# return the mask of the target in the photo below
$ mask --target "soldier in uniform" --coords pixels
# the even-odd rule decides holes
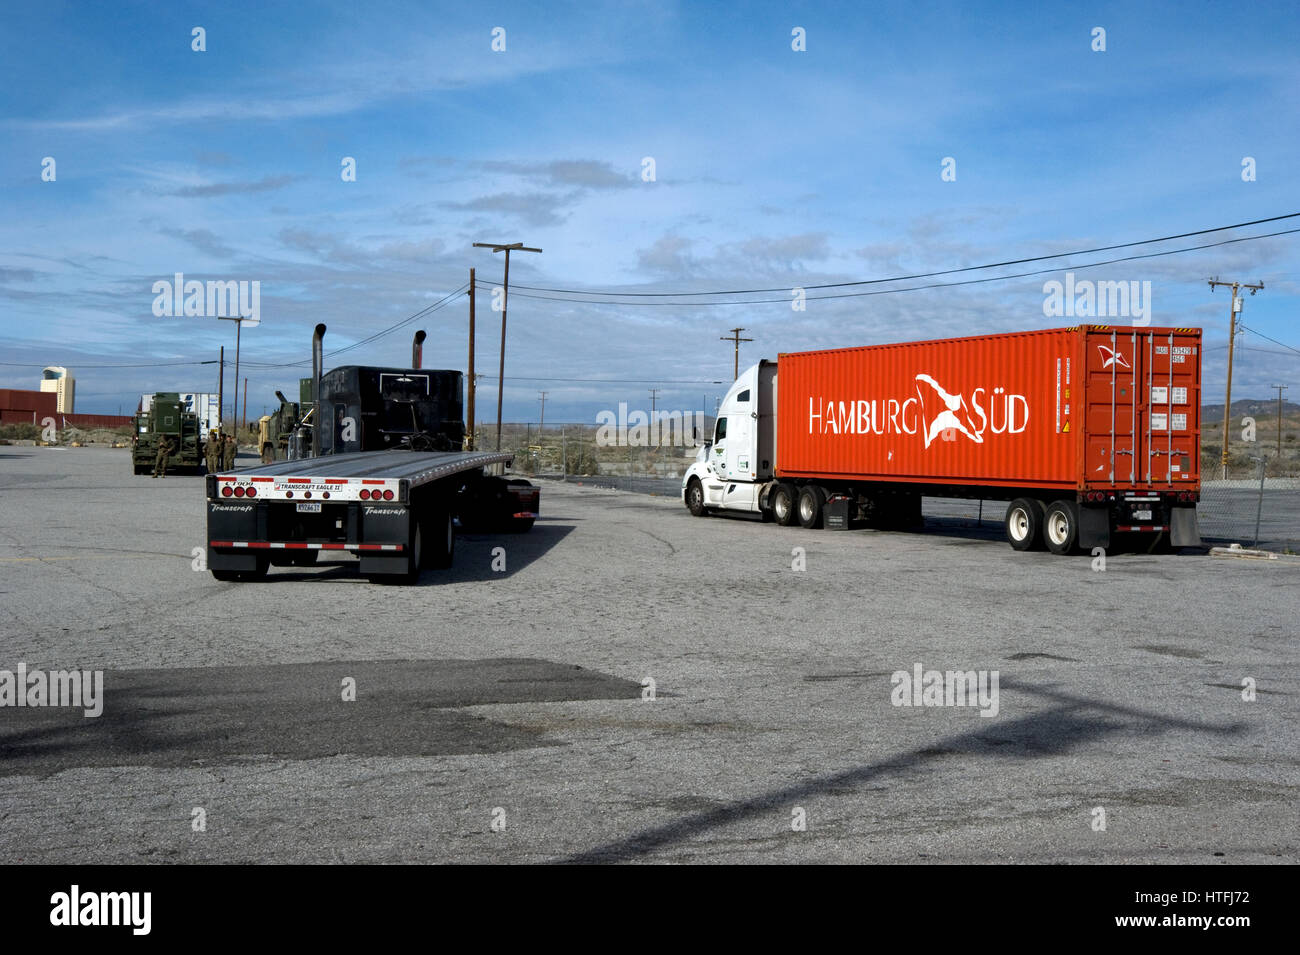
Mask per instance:
[[[208,473],[215,473],[221,468],[222,454],[221,456],[222,447],[218,431],[211,431],[205,446],[205,453]]]
[[[165,478],[165,473],[168,457],[173,450],[173,446],[166,435],[161,435],[159,441],[157,448],[157,454],[152,478]]]
[[[231,470],[234,466],[237,450],[236,438],[232,435],[226,435],[223,450],[223,470]]]

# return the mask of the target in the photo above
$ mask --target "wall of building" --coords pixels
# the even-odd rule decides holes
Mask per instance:
[[[0,424],[25,423],[40,425],[42,419],[47,416],[54,417],[57,413],[57,397],[56,393],[13,389],[0,389]]]

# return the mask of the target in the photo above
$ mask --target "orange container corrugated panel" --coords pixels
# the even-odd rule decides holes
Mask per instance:
[[[1119,489],[1194,490],[1199,488],[1201,329],[1117,326],[1079,327],[778,355],[777,472],[779,476],[947,485],[1068,489]]]

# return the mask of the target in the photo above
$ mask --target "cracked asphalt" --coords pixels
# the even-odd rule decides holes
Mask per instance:
[[[221,584],[194,566],[205,537],[201,479],[132,477],[126,451],[0,447],[0,668],[103,670],[104,715],[91,719],[74,709],[0,706],[0,858],[7,862],[946,862],[1297,863],[1299,562],[1113,552],[1099,571],[1091,558],[1013,553],[993,520],[981,525],[936,505],[923,531],[802,531],[736,518],[693,519],[675,499],[543,482],[541,519],[528,536],[460,535],[455,567],[407,588],[367,584],[346,559],[309,570],[275,569],[264,584]],[[969,706],[900,706],[892,673],[922,669],[998,671],[997,715]],[[506,571],[491,570],[495,547],[505,547]]]

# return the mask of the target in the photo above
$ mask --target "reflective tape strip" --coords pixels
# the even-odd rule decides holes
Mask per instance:
[[[404,544],[356,544],[334,543],[281,542],[247,541],[214,541],[209,546],[216,548],[275,549],[310,550],[361,550],[398,551],[406,549]]]
[[[1155,532],[1164,531],[1168,529],[1165,525],[1117,525],[1116,530],[1120,532]]]
[[[535,519],[537,514],[530,512],[524,511],[522,512],[517,512],[512,515],[514,518]]]

